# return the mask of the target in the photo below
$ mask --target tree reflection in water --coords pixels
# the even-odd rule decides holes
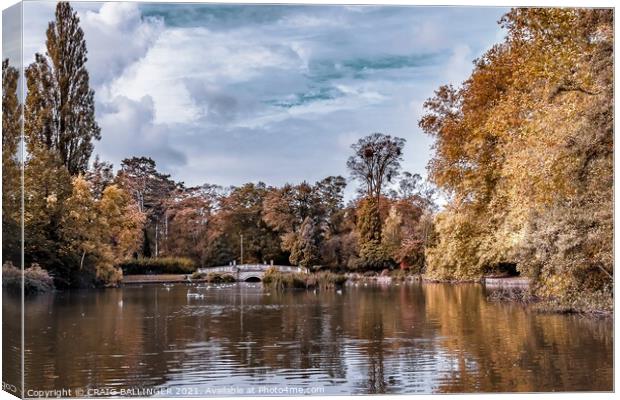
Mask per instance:
[[[278,385],[324,388],[325,393],[399,393],[612,390],[612,322],[573,316],[533,313],[519,306],[487,302],[483,287],[476,285],[426,284],[394,287],[347,287],[343,293],[295,291],[265,294],[259,284],[222,287],[176,286],[169,288],[158,286],[129,287],[91,292],[70,292],[39,296],[26,302],[26,387],[38,389],[89,387],[93,388],[141,386],[202,388],[207,387]],[[204,293],[204,298],[187,297],[187,291]],[[19,305],[10,301],[4,303],[5,312]]]

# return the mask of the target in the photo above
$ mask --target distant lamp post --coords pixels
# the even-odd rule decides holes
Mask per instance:
[[[243,242],[243,236],[241,233],[240,238],[240,255],[241,253],[240,260],[240,264],[243,265],[243,255],[244,251]]]

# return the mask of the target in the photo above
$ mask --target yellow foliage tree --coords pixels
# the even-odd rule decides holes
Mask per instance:
[[[113,285],[119,282],[122,277],[122,273],[116,266],[139,248],[144,217],[128,194],[115,185],[108,186],[104,191],[100,200],[94,198],[90,183],[80,175],[73,179],[72,184],[73,190],[65,205],[67,210],[61,225],[62,233],[66,244],[63,250],[66,254],[79,254],[79,268],[81,272],[86,268],[91,269],[98,280],[107,285]]]
[[[509,32],[504,42],[495,46],[476,62],[473,73],[460,89],[443,86],[425,104],[428,113],[419,121],[422,129],[436,138],[435,155],[430,164],[431,177],[450,197],[449,205],[437,218],[438,241],[435,247],[427,250],[429,275],[451,279],[476,279],[504,263],[517,264],[520,271],[533,278],[537,294],[570,309],[606,308],[610,306],[612,277],[613,99],[613,12],[609,10],[538,8],[513,9],[499,21]]]

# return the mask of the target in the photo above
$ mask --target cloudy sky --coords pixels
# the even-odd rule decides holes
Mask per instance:
[[[152,156],[163,171],[190,185],[208,182],[227,186],[258,180],[277,185],[304,180],[315,181],[329,175],[347,175],[345,164],[353,141],[372,132],[382,132],[406,138],[404,169],[424,174],[432,142],[417,126],[423,103],[441,83],[459,84],[471,73],[472,61],[504,36],[496,22],[506,10],[502,8],[291,6],[118,3],[72,3],[80,16],[89,52],[88,66],[96,96],[97,119],[102,129],[102,138],[94,151],[117,167],[122,159],[133,155]],[[44,52],[45,28],[53,16],[54,3],[30,2],[24,3],[24,59],[31,62],[35,52]]]

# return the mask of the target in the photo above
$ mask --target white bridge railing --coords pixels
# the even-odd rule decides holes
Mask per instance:
[[[297,273],[308,273],[308,269],[303,267],[293,266],[287,266],[263,264],[242,264],[240,265],[235,265],[221,266],[202,268],[198,269],[198,272],[204,273],[215,272],[223,273],[224,272],[230,273],[247,272],[264,272],[268,269],[272,267],[280,272]]]

